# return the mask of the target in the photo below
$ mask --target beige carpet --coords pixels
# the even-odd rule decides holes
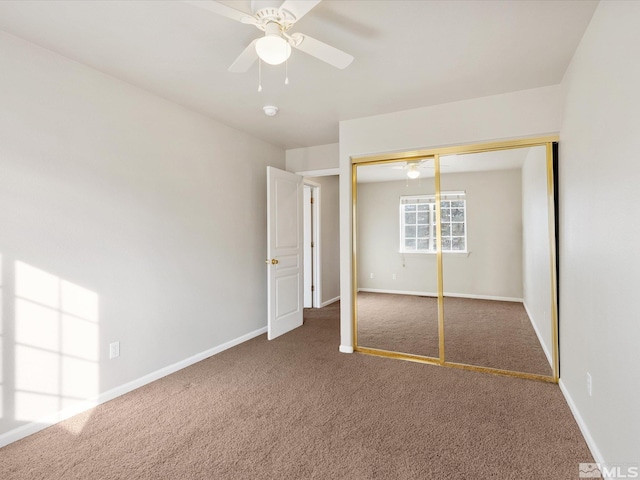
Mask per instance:
[[[0,475],[2,479],[130,479],[339,479],[577,479],[578,463],[593,461],[557,385],[354,354],[338,354],[339,336],[338,303],[324,309],[309,311],[304,326],[269,343],[263,335],[0,450]]]
[[[551,376],[552,371],[522,303],[447,297],[444,302],[445,318],[445,361]],[[437,298],[429,297],[359,292],[358,297],[358,345],[405,353],[435,357],[439,357]]]

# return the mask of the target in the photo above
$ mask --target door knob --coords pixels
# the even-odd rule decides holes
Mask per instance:
[[[272,260],[267,259],[266,261],[265,259],[265,263],[268,264],[270,263],[274,265],[278,264],[280,262],[276,259],[272,259]]]

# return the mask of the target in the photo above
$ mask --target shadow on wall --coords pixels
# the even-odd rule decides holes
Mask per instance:
[[[12,260],[0,257],[0,297],[2,304],[0,319],[0,424],[54,423],[56,415],[63,410],[96,397],[99,389],[99,313],[98,295],[94,292],[60,278],[55,275],[18,260]]]

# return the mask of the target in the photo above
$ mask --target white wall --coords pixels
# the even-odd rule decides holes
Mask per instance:
[[[321,264],[320,268],[321,276],[321,305],[325,305],[337,300],[340,295],[340,259],[339,242],[340,238],[339,227],[339,177],[335,175],[318,177],[307,177],[307,179],[319,184],[321,189],[320,208],[320,249]]]
[[[547,177],[546,149],[542,147],[530,148],[522,168],[522,208],[523,230],[523,292],[524,304],[549,362],[552,366],[552,333],[551,329],[552,309],[551,286],[551,271]]]
[[[266,275],[264,261],[266,246],[266,165],[285,167],[284,151],[62,57],[11,36],[0,33],[0,252],[2,256],[3,316],[0,343],[2,350],[0,435],[197,354],[266,326]],[[108,360],[108,343],[120,340],[120,358]]]
[[[640,464],[640,305],[637,300],[640,289],[640,260],[636,240],[640,235],[640,225],[635,208],[640,202],[640,164],[638,160],[640,146],[640,2],[608,1],[600,2],[562,84],[567,93],[559,156],[560,246],[560,326],[561,384],[583,424],[588,438],[601,460],[611,463]],[[593,394],[588,397],[586,385],[587,371],[593,376]]]
[[[522,223],[520,171],[515,169],[484,172],[454,173],[442,175],[441,182],[443,191],[466,191],[468,253],[444,253],[443,258],[443,270],[444,290],[446,294],[477,296],[486,298],[522,300]],[[358,184],[358,288],[367,290],[437,294],[436,256],[432,254],[399,254],[399,197],[403,195],[434,195],[434,178],[425,178],[418,181],[395,181]]]
[[[290,149],[286,151],[286,169],[291,172],[298,173],[307,172],[308,175],[320,174],[321,170],[331,170],[339,168],[339,144],[336,143],[295,149]]]
[[[561,122],[562,90],[558,85],[512,93],[457,102],[441,105],[340,122],[340,153],[341,243],[341,351],[349,352],[352,345],[352,333],[351,224],[351,156],[396,151],[404,151],[423,148],[535,136],[559,132]]]

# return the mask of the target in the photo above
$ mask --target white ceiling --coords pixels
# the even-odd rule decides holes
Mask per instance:
[[[178,1],[6,0],[0,2],[0,29],[54,51],[279,146],[293,148],[338,142],[338,121],[560,83],[569,62],[595,9],[597,1],[551,0],[460,1],[412,0],[324,0],[294,26],[292,32],[303,32],[352,54],[356,59],[346,70],[339,70],[296,50],[288,62],[290,85],[284,86],[284,66],[263,66],[263,92],[257,93],[257,64],[244,74],[231,73],[226,70],[250,41],[260,35],[259,30]],[[240,0],[221,2],[250,13],[250,1]],[[278,117],[266,118],[261,107],[271,104],[280,107]]]

